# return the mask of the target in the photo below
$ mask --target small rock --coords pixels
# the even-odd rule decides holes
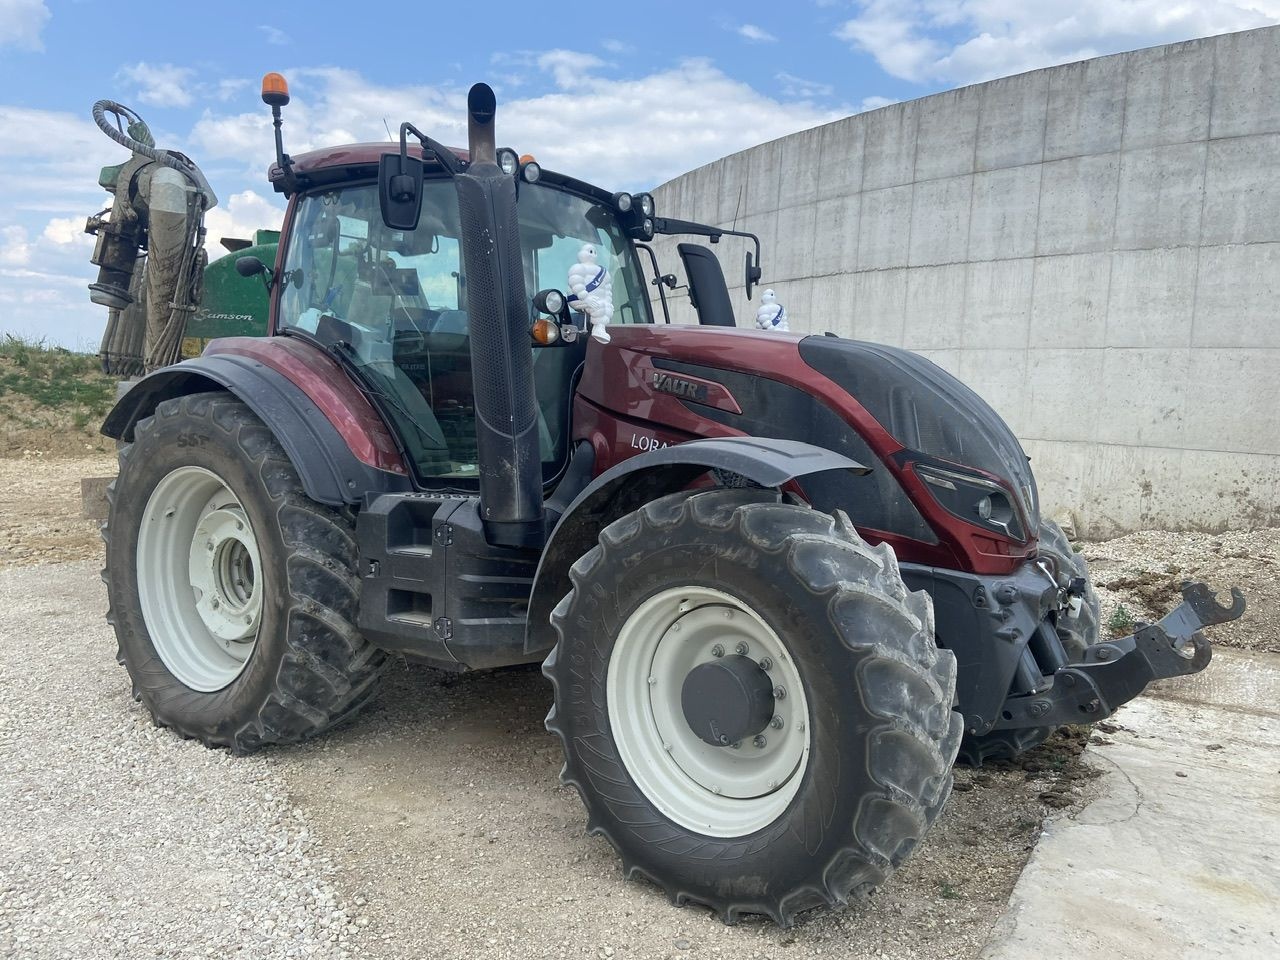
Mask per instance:
[[[676,939],[674,942],[674,946],[679,950],[685,951],[691,949],[691,942],[686,938],[681,937]]]
[[[1175,776],[1181,778],[1185,778],[1189,775],[1182,771],[1176,771]]]

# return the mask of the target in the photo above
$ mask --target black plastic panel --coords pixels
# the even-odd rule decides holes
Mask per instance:
[[[847,390],[906,448],[953,463],[975,467],[1008,481],[1022,505],[1032,531],[1039,527],[1038,495],[1030,466],[1021,445],[1001,417],[971,389],[930,361],[907,350],[835,337],[811,336],[800,341],[799,352],[807,364]]]
[[[811,395],[789,385],[757,376],[655,357],[653,363],[656,368],[685,373],[725,384],[742,410],[741,415],[699,404],[686,404],[692,412],[755,436],[797,440],[831,449],[872,468],[864,477],[845,471],[815,474],[798,481],[814,507],[829,513],[839,508],[846,512],[855,525],[897,534],[931,544],[938,542],[935,535],[892,474],[882,466],[861,436],[834,412]]]

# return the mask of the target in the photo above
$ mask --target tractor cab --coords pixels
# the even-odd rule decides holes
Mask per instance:
[[[322,184],[296,196],[285,240],[273,332],[313,339],[343,358],[365,382],[402,441],[409,466],[421,486],[475,491],[479,476],[474,399],[480,386],[471,360],[473,326],[463,254],[463,231],[456,189],[442,164],[425,165],[417,224],[402,230],[386,225],[380,208],[376,158],[386,153],[385,143],[345,148],[340,167],[324,163],[334,152],[298,157],[293,166],[301,179],[341,172],[354,179]],[[526,291],[567,290],[567,279],[584,248],[591,248],[611,283],[615,324],[651,323],[653,318],[637,253],[613,195],[545,172],[534,182],[520,181],[517,208],[520,278]],[[563,472],[570,453],[569,417],[574,378],[585,356],[588,332],[583,314],[565,310],[563,322],[539,324],[541,314],[530,295],[518,320],[533,333],[522,338],[533,366],[538,458],[542,483],[550,487]]]

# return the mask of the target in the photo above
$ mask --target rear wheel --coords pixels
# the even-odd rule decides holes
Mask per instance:
[[[737,489],[673,494],[612,523],[571,570],[573,588],[552,614],[559,642],[543,668],[557,691],[547,727],[561,737],[567,759],[562,777],[577,788],[587,809],[589,831],[606,836],[621,855],[628,876],[645,876],[663,887],[676,903],[703,902],[729,922],[746,913],[766,914],[787,925],[801,909],[837,904],[882,882],[907,856],[934,822],[951,788],[950,767],[961,736],[961,719],[953,710],[955,659],[933,643],[931,606],[926,594],[906,592],[889,548],[870,549],[846,520],[782,502],[769,490]]]
[[[135,442],[120,449],[120,474],[109,490],[110,514],[104,530],[109,613],[119,644],[118,658],[132,677],[134,693],[151,711],[157,723],[204,742],[246,752],[265,744],[295,741],[317,733],[358,709],[371,698],[385,657],[354,629],[358,599],[352,524],[347,516],[307,499],[298,476],[271,433],[246,406],[224,393],[204,393],[167,401],[136,427]]]
[[[1066,590],[1074,578],[1082,578],[1086,584],[1077,615],[1071,618],[1064,613],[1055,615],[1055,629],[1070,662],[1082,661],[1087,647],[1098,642],[1100,626],[1100,601],[1093,586],[1085,559],[1074,550],[1061,527],[1050,519],[1041,523],[1039,538],[1040,555],[1052,563],[1059,586]],[[1057,728],[1050,726],[997,731],[983,735],[969,735],[964,738],[957,761],[979,768],[985,761],[1010,760],[1043,744]]]

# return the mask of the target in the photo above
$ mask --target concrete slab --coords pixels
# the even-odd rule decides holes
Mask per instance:
[[[1103,795],[1075,816],[1049,825],[1014,890],[1009,907],[981,955],[984,960],[1076,960],[1121,957],[1131,960],[1230,958],[1254,960],[1280,953],[1280,760],[1275,746],[1280,740],[1280,657],[1219,651],[1202,679],[1169,684],[1124,708],[1115,719],[1121,729],[1107,734],[1108,744],[1090,747],[1089,760],[1104,770]]]

